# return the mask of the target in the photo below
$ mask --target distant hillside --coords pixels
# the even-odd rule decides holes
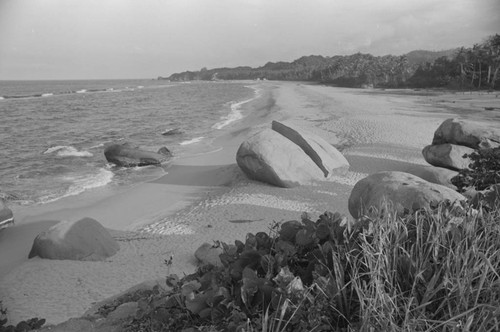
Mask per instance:
[[[500,61],[495,58],[483,56],[489,54],[500,54],[500,35],[496,34],[487,38],[485,42],[476,45],[472,48],[460,48],[438,51],[416,50],[400,56],[388,55],[380,56],[358,53],[346,56],[333,56],[327,57],[319,55],[304,56],[291,62],[269,62],[262,66],[255,68],[244,66],[233,68],[218,68],[208,69],[204,68],[199,71],[187,71],[173,74],[166,78],[158,77],[172,81],[212,80],[256,80],[260,79],[298,81],[308,81],[348,87],[372,87],[395,88],[408,87],[423,88],[427,87],[472,88],[494,87],[499,78]]]
[[[460,48],[456,48],[452,49],[440,51],[434,51],[418,50],[412,51],[406,54],[406,56],[410,65],[418,65],[428,63],[426,62],[432,63],[437,59],[441,57],[448,57],[446,58],[451,59],[456,55]]]

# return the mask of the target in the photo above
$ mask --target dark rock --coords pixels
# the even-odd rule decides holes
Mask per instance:
[[[51,227],[37,236],[34,241],[32,248],[29,254],[29,258],[37,256],[48,259],[96,261],[102,260],[115,254],[119,249],[119,245],[102,225],[94,219],[88,218],[84,218],[77,221],[63,221]]]
[[[143,166],[152,165],[159,165],[164,162],[170,159],[171,155],[166,155],[149,151],[144,151],[132,146],[127,143],[122,144],[112,144],[107,146],[104,151],[104,154],[108,162],[113,163],[118,166],[127,167]],[[159,150],[165,151],[163,148]]]
[[[417,210],[423,208],[429,208],[443,201],[447,200],[453,203],[467,200],[464,196],[453,190],[444,186],[428,182],[418,177],[408,173],[398,172],[379,172],[371,175],[359,181],[354,187],[348,201],[348,207],[351,214],[354,218],[358,218],[368,213],[374,208],[381,212],[387,204],[391,205],[399,212]]]
[[[163,147],[159,149],[157,153],[168,157],[172,157],[172,153],[171,152],[168,148],[164,147]]]
[[[448,143],[466,146],[475,149],[479,149],[492,148],[500,146],[500,128],[489,127],[479,123],[457,119],[447,119],[441,124],[435,132],[432,144],[435,145]]]
[[[426,146],[422,151],[425,160],[430,164],[438,167],[442,167],[454,170],[468,169],[471,159],[462,157],[466,154],[470,154],[476,150],[465,146],[458,145],[446,143],[445,144],[433,145]]]

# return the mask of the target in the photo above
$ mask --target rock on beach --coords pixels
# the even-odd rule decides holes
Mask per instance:
[[[273,121],[271,129],[264,129],[242,143],[237,152],[236,159],[239,166],[249,178],[281,187],[293,187],[308,184],[315,180],[323,180],[334,173],[345,173],[349,167],[349,163],[342,154],[322,138],[312,134],[306,134],[287,125]]]
[[[29,254],[29,259],[37,256],[48,259],[70,260],[93,261],[97,261],[102,260],[113,255],[119,250],[119,246],[106,229],[98,222],[91,218],[84,218],[77,221],[63,221],[51,227],[37,236],[34,241],[32,248]]]
[[[413,211],[423,208],[429,208],[435,204],[443,201],[448,200],[452,203],[467,200],[464,196],[448,187],[428,182],[412,174],[401,172],[380,172],[371,175],[359,181],[354,187],[348,200],[348,207],[349,211],[354,218],[358,218],[368,213],[374,208],[380,212],[388,204],[392,204],[395,209],[399,212],[406,210]]]
[[[422,151],[425,160],[430,164],[434,166],[447,168],[452,170],[456,170],[467,169],[471,161],[469,158],[464,158],[464,154],[470,154],[475,151],[474,149],[464,146],[446,143],[445,144],[433,145],[426,146]]]
[[[434,134],[432,145],[435,145],[448,143],[466,146],[470,148],[477,149],[492,148],[500,146],[500,128],[494,128],[490,127],[470,121],[468,121],[457,119],[447,119],[437,129]]]

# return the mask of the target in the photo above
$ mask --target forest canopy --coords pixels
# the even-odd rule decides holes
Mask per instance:
[[[380,56],[358,53],[346,56],[336,56],[326,57],[318,55],[304,56],[292,62],[268,62],[263,66],[256,68],[245,66],[233,68],[217,68],[211,69],[203,68],[199,71],[189,71],[173,74],[166,78],[158,77],[172,81],[210,80],[244,80],[249,79],[256,80],[261,79],[299,81],[308,81],[347,87],[415,88],[488,89],[498,89],[499,84],[500,54],[500,34],[495,34],[470,48],[463,47],[455,49],[437,52],[418,50],[399,56],[390,55]]]

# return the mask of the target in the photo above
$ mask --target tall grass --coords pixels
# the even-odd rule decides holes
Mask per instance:
[[[342,312],[350,327],[358,331],[499,331],[500,324],[500,214],[497,210],[485,213],[474,211],[455,210],[443,204],[433,211],[420,211],[401,217],[396,214],[387,213],[372,220],[371,232],[364,232],[352,241],[346,241],[347,252],[341,257],[338,250],[332,250],[333,264],[329,264],[330,278],[336,280],[337,293],[329,299],[333,309]]]

